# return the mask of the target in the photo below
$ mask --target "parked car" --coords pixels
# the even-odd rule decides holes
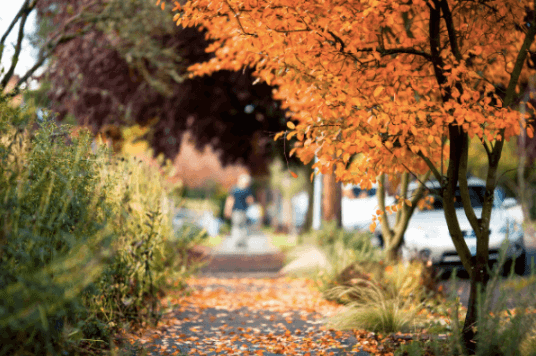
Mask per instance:
[[[209,211],[199,212],[183,208],[178,211],[175,215],[172,221],[173,226],[175,230],[179,230],[184,226],[194,226],[200,229],[205,229],[209,236],[217,236],[222,225],[223,221],[219,218],[215,218],[213,213]]]
[[[447,269],[455,267],[461,267],[461,262],[453,243],[446,223],[441,196],[439,192],[439,183],[435,181],[430,181],[425,184],[434,200],[429,209],[416,209],[410,221],[404,237],[405,242],[402,248],[402,257],[407,260],[412,257],[418,257],[430,261],[435,265]],[[509,260],[516,260],[516,270],[521,273],[525,266],[525,250],[523,240],[523,227],[505,210],[511,205],[511,200],[504,200],[504,193],[500,188],[495,190],[494,204],[491,215],[489,247],[489,256],[490,262],[496,262],[499,257],[499,250],[506,239],[509,243],[506,255]],[[457,190],[455,205],[457,218],[471,254],[476,255],[476,236],[465,214],[461,200],[459,190]],[[485,181],[471,176],[468,181],[471,203],[477,216],[481,216],[485,186]],[[417,189],[417,183],[412,183],[409,188],[410,192]]]
[[[372,221],[372,217],[378,207],[378,203],[376,195],[377,188],[377,184],[373,185],[370,190],[363,190],[357,185],[347,184],[342,188],[352,194],[343,194],[341,202],[341,213],[342,227],[346,230],[368,230]],[[307,211],[309,198],[306,192],[301,192],[292,198],[293,214],[293,224],[298,228],[302,227],[304,223]],[[386,194],[386,205],[394,204],[395,198]]]
[[[376,195],[378,185],[374,184],[370,190],[363,190],[357,185],[347,185],[343,188],[346,190],[351,190],[351,194],[347,195],[343,195],[341,205],[341,214],[342,226],[347,230],[367,230],[372,222],[372,217],[378,208],[378,201]],[[386,194],[385,205],[392,205],[395,201],[395,197]]]

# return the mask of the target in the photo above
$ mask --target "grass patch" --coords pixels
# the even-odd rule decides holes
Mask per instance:
[[[206,246],[212,248],[213,248],[219,245],[223,242],[224,238],[222,235],[218,235],[216,236],[209,236],[203,240],[204,241],[200,244],[203,246]]]
[[[421,275],[425,272],[422,264],[416,262],[408,264],[384,265],[382,263],[363,262],[349,272],[334,282],[342,284],[326,290],[324,294],[326,298],[346,304],[346,308],[332,319],[334,327],[342,329],[365,329],[371,331],[384,333],[407,332],[424,325],[425,319],[419,315],[425,307],[427,292],[421,282]]]
[[[297,246],[296,239],[296,238],[287,234],[271,234],[273,235],[269,235],[272,245],[279,249],[283,252],[285,253],[289,251],[293,248]]]
[[[415,304],[411,298],[405,298],[400,294],[393,296],[371,281],[361,280],[362,284],[358,287],[345,288],[343,287],[335,288],[331,290],[332,295],[337,298],[344,298],[350,295],[356,300],[347,304],[345,309],[340,313],[331,319],[331,324],[338,329],[364,329],[370,331],[382,333],[407,332],[414,330],[418,319],[418,312],[421,310],[422,304]]]

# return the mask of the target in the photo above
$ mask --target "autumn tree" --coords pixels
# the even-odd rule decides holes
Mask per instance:
[[[479,285],[486,286],[489,278],[488,264],[489,226],[499,162],[504,141],[520,134],[520,129],[526,127],[529,137],[534,133],[532,127],[527,127],[525,117],[516,110],[516,97],[532,71],[531,53],[536,29],[535,4],[529,1],[507,0],[414,0],[410,1],[376,0],[353,2],[334,0],[317,1],[307,0],[199,0],[174,7],[176,23],[183,26],[203,25],[215,42],[210,49],[217,55],[211,61],[190,67],[193,75],[206,75],[222,68],[238,70],[246,66],[256,67],[255,74],[267,83],[279,86],[274,96],[282,100],[291,113],[293,133],[302,145],[297,149],[302,160],[307,163],[316,155],[320,160],[315,164],[323,173],[334,171],[341,181],[361,184],[365,188],[370,187],[378,175],[408,172],[423,174],[429,169],[441,186],[445,216],[453,242],[464,266],[471,276],[470,302],[463,332],[468,350],[474,352],[474,329],[477,319],[476,296]],[[467,181],[467,162],[469,139],[478,137],[488,157],[484,203],[481,216],[476,215],[471,205]],[[477,256],[471,256],[456,216],[454,201],[457,185],[461,193],[465,213],[477,237]],[[349,156],[357,152],[363,153],[366,159],[349,165]],[[398,201],[398,210],[408,201]]]

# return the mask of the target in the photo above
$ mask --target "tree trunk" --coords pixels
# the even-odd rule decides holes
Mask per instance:
[[[530,214],[529,209],[528,198],[529,194],[527,193],[526,186],[525,172],[527,161],[527,144],[526,142],[527,138],[526,129],[521,127],[520,135],[518,141],[518,152],[519,158],[517,176],[518,188],[516,193],[519,198],[521,204],[523,216],[523,221],[527,222],[530,221]],[[534,85],[532,77],[529,83],[529,93],[533,92]],[[524,115],[526,111],[526,107],[522,104],[520,108],[521,115]],[[524,100],[526,101],[530,100],[527,94],[525,94]]]
[[[478,295],[485,292],[489,279],[489,275],[487,271],[488,266],[483,264],[474,256],[471,263],[475,266],[471,275],[471,279],[470,292],[466,317],[463,328],[463,337],[466,349],[470,355],[476,354],[476,332],[477,334],[476,326],[478,318],[478,312],[479,304]],[[483,311],[486,313],[489,311]]]
[[[388,263],[393,263],[397,261],[398,259],[398,249],[396,246],[392,245],[393,246],[386,247],[385,256],[387,264]]]
[[[398,260],[399,251],[404,241],[404,235],[415,208],[418,202],[423,196],[424,190],[424,186],[421,184],[411,197],[411,205],[404,204],[397,212],[393,229],[387,217],[387,212],[385,202],[385,191],[388,186],[385,179],[385,174],[379,176],[379,187],[377,191],[378,204],[380,209],[383,213],[381,224],[382,237],[384,242],[385,256],[387,262],[394,262]],[[400,182],[400,197],[405,200],[407,197],[410,180],[408,171],[401,174],[400,179],[396,179],[394,182]],[[419,177],[420,181],[425,182],[429,177],[431,173],[430,171]]]
[[[340,182],[336,182],[336,178],[334,173],[329,174],[325,174],[323,177],[323,204],[322,208],[324,221],[331,221],[335,220],[338,228],[342,227],[341,205],[342,197],[341,186]]]
[[[262,188],[257,191],[257,200],[259,204],[261,207],[262,214],[261,219],[261,223],[264,227],[265,223],[265,219],[267,214],[267,209],[268,205],[267,200],[267,188],[268,187],[264,186]]]
[[[293,213],[292,205],[291,200],[288,196],[284,195],[282,199],[282,231],[286,233],[293,233],[292,229]]]
[[[310,177],[314,170],[312,164],[306,165],[307,171],[306,175],[307,179],[307,185],[308,205],[307,212],[303,228],[302,229],[299,240],[300,244],[301,242],[302,235],[309,232],[312,228],[313,219],[314,195],[314,181],[310,181]]]

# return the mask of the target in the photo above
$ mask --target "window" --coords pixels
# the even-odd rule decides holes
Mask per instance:
[[[473,208],[480,208],[483,206],[485,187],[475,186],[469,186],[469,192],[470,196],[471,204]],[[440,194],[440,191],[436,189],[431,189],[427,195],[433,197],[432,210],[443,210],[443,200]],[[461,198],[459,188],[457,188],[455,194],[455,201],[454,206],[456,209],[463,208],[463,204]]]

